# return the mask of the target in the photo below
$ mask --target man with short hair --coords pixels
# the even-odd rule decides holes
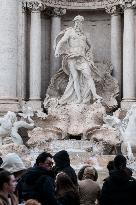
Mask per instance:
[[[42,152],[37,158],[36,161],[35,166],[29,169],[28,170],[22,178],[20,182],[21,186],[21,190],[20,188],[18,189],[23,191],[22,192],[20,195],[21,199],[20,198],[20,202],[25,200],[25,201],[29,199],[35,199],[41,203],[43,205],[58,205],[58,203],[55,197],[54,179],[54,175],[52,169],[53,163],[51,154],[46,152]]]
[[[127,162],[126,158],[122,155],[117,155],[114,159],[114,165],[115,169],[111,172],[110,171],[110,176],[107,178],[106,179],[103,185],[100,198],[100,205],[135,205],[136,203],[136,180],[127,173],[126,168],[126,162]]]

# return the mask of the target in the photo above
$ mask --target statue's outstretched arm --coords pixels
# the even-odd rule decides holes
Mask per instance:
[[[64,35],[58,43],[55,50],[55,57],[57,57],[62,54],[61,51],[65,43],[67,43],[69,39],[70,35],[68,31],[67,32],[66,31]]]

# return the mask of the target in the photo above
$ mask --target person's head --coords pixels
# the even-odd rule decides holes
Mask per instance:
[[[9,193],[13,193],[15,191],[16,185],[17,183],[14,175],[9,172],[5,170],[4,170],[0,172],[0,191],[4,192],[8,194]]]
[[[25,204],[26,205],[40,205],[42,204],[38,202],[38,201],[34,199],[30,199],[26,201]]]
[[[113,169],[114,171],[115,166],[114,168],[114,161],[112,160],[108,162],[107,167],[107,168],[110,173]]]
[[[84,166],[79,170],[78,174],[78,178],[79,180],[83,180],[83,178],[84,170],[88,167],[92,167],[88,165],[86,165]],[[93,168],[95,171],[94,181],[97,181],[98,177],[98,173],[96,169],[93,167]]]
[[[66,150],[62,150],[58,152],[53,156],[55,157],[53,157],[55,164],[55,166],[60,168],[60,170],[70,165],[70,160],[68,152]]]
[[[1,168],[2,168],[6,170],[15,175],[16,178],[20,178],[18,177],[22,175],[21,174],[26,170],[26,168],[21,158],[15,153],[10,153],[6,155],[3,157],[3,163],[1,164]]]
[[[92,179],[94,182],[95,180],[94,181],[95,177],[95,171],[94,167],[89,166],[85,168],[84,171],[83,175],[83,179]]]
[[[63,172],[61,172],[57,174],[56,177],[56,181],[55,179],[57,193],[59,196],[63,196],[64,193],[70,191],[75,191],[76,189],[72,181],[69,176],[65,173]]]
[[[45,168],[47,170],[52,170],[53,163],[52,158],[53,158],[51,154],[47,152],[43,152],[37,157],[36,162],[36,166],[39,166]]]
[[[83,27],[84,17],[79,15],[77,16],[73,19],[75,25],[74,26],[75,29],[77,30],[81,30],[82,32]]]
[[[122,155],[121,154],[117,155],[114,159],[114,165],[117,170],[121,170],[126,168],[126,165],[127,161],[125,157]]]

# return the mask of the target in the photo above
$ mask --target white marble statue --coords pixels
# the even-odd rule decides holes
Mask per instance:
[[[136,104],[135,104],[133,105],[132,105],[130,109],[127,113],[126,116],[123,121],[123,128],[124,126],[126,140],[129,141],[129,142],[131,145],[132,146],[136,145]]]
[[[6,115],[5,114],[3,118],[0,118],[0,145],[4,144],[3,143],[3,138],[10,135],[13,125],[17,120],[16,116],[17,115],[13,112],[8,111]]]
[[[69,76],[69,81],[66,88],[64,93],[60,99],[58,104],[64,104],[73,102],[78,104],[83,103],[88,103],[92,99],[92,95],[94,100],[101,100],[102,98],[96,93],[96,89],[92,75],[92,73],[91,69],[95,69],[94,63],[92,57],[91,46],[87,38],[84,34],[83,31],[83,27],[84,17],[79,15],[74,18],[74,28],[70,27],[66,29],[59,34],[56,39],[55,46],[55,56],[57,57],[62,56],[62,68],[65,73]]]
[[[134,134],[134,133],[136,134],[136,104],[135,106],[131,106],[133,107],[127,113],[126,117],[121,121],[118,117],[113,114],[113,116],[107,115],[103,116],[103,120],[108,126],[113,127],[115,128],[117,132],[121,142],[121,150],[124,155],[127,155],[129,160],[134,160],[134,156],[132,150],[132,146],[134,142],[134,141],[132,142],[131,138],[133,139],[136,135],[135,135],[133,137],[132,133]],[[135,112],[132,111],[135,110]],[[133,132],[134,130],[135,132]]]
[[[18,121],[15,113],[10,111],[7,112],[7,114],[5,114],[3,118],[0,118],[0,147],[3,143],[3,139],[6,137],[10,136],[15,144],[22,145],[23,145],[23,141],[21,137],[18,133],[18,129],[24,127],[22,128],[33,129],[34,127],[34,122],[31,118],[33,115],[32,111],[30,114],[30,108],[23,108],[24,113],[20,113],[19,115],[25,117],[23,118],[27,118],[28,122],[28,123],[23,120],[19,121]],[[27,114],[27,110],[29,111]]]

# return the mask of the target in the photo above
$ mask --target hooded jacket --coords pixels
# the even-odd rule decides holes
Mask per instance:
[[[35,166],[37,167],[30,168],[23,176],[18,183],[18,190],[20,199],[19,201],[21,202],[25,200],[25,201],[29,199],[35,199],[39,201],[42,205],[58,205],[58,203],[55,197],[55,192],[54,183],[53,172],[51,171],[46,170],[46,169],[39,166]]]
[[[135,205],[136,203],[136,180],[132,177],[127,174],[125,170],[115,170],[111,172],[110,175],[105,181],[102,188],[100,199],[100,205]]]
[[[68,152],[64,150],[60,150],[62,151],[57,152],[54,156],[53,158],[55,162],[55,164],[54,171],[56,176],[59,172],[61,172],[62,171],[66,173],[71,179],[74,185],[77,186],[78,186],[77,178],[76,174],[74,170],[70,165],[70,160]]]

